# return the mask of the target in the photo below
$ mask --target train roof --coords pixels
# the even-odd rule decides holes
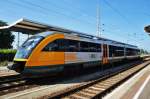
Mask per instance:
[[[104,38],[97,38],[99,39],[95,38],[88,38],[83,36],[82,38],[82,36],[74,35],[73,36],[81,37],[80,38],[82,39],[80,40],[91,42],[100,43],[98,42],[109,44],[109,45],[120,46],[121,47],[122,46],[123,47],[124,46],[129,48],[138,49],[137,46],[135,46],[123,43],[108,39]],[[34,35],[37,36],[41,36],[46,37],[50,35],[52,35],[56,33],[64,34],[65,35],[69,35],[67,33],[52,31],[49,31],[41,33]]]
[[[80,37],[91,39],[95,39],[104,41],[108,41],[113,43],[116,44],[120,44],[128,46],[132,48],[137,48],[137,46],[132,45],[116,41],[100,37],[98,37],[93,35],[87,34],[89,33],[84,33],[68,29],[66,29],[64,28],[51,25],[45,24],[38,22],[32,21],[27,19],[21,18],[23,19],[20,19],[12,24],[11,24],[7,26],[0,27],[0,30],[8,30],[18,32],[22,32],[24,34],[29,34],[33,35],[37,34],[45,36],[51,34],[53,30],[54,31],[61,32],[61,33],[68,34],[76,35]],[[48,31],[49,31],[49,33],[45,32]]]

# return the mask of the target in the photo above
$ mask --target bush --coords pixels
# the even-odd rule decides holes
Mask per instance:
[[[13,61],[13,59],[16,53],[16,50],[10,49],[0,49],[0,62],[5,61]]]

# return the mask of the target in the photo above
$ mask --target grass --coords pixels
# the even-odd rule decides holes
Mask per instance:
[[[13,49],[0,49],[0,53],[4,54],[13,53],[15,54],[17,50]]]
[[[6,61],[2,61],[4,62],[0,62],[0,67],[3,66],[8,66],[8,63],[10,62]]]
[[[13,61],[13,59],[17,50],[11,49],[0,49],[0,66],[7,66],[10,61]]]

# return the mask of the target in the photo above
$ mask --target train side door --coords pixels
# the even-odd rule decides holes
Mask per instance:
[[[107,64],[108,62],[108,46],[105,44],[103,44],[103,53],[102,62],[103,64]]]

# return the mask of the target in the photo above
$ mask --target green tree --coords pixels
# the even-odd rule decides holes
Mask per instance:
[[[144,49],[140,49],[141,54],[144,54]]]
[[[10,31],[6,30],[0,30],[0,49],[8,49],[13,47],[12,44],[14,40],[15,37],[14,36]],[[0,21],[0,26],[7,26],[7,23],[1,20]]]

